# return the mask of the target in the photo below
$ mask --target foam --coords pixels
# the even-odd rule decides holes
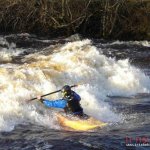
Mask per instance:
[[[55,109],[46,109],[43,105],[36,101],[29,103],[25,103],[25,101],[38,95],[46,94],[52,91],[58,90],[60,88],[65,84],[72,84],[81,83],[83,84],[74,90],[80,94],[82,98],[81,103],[86,113],[94,117],[103,121],[110,122],[118,122],[122,120],[122,115],[115,113],[112,109],[110,105],[105,102],[107,95],[120,95],[125,96],[134,94],[142,92],[149,92],[150,88],[150,79],[142,72],[138,69],[132,66],[127,59],[125,60],[116,61],[115,59],[109,58],[100,53],[100,50],[93,46],[91,40],[84,40],[82,41],[69,42],[59,47],[57,51],[52,54],[50,53],[46,55],[39,53],[29,55],[25,57],[23,65],[4,64],[0,66],[0,82],[1,86],[0,103],[0,130],[10,131],[18,124],[28,122],[41,125],[52,128],[59,128],[55,115],[56,111]],[[62,97],[59,93],[46,98],[52,99],[56,99]]]

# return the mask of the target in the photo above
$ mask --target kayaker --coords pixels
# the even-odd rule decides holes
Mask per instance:
[[[71,87],[69,85],[65,85],[62,89],[61,92],[63,96],[63,98],[61,99],[56,100],[52,101],[45,99],[44,99],[40,96],[37,97],[37,99],[39,99],[45,106],[50,107],[56,108],[60,108],[64,109],[65,113],[73,114],[73,115],[81,117],[84,115],[83,110],[83,109],[80,104],[81,97],[75,92],[72,89],[71,91]]]

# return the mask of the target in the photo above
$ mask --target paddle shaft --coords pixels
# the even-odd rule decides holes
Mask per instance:
[[[56,91],[40,96],[43,97],[56,93],[57,93],[61,91],[61,89]],[[28,101],[28,102],[32,101],[37,99],[38,98],[33,98],[29,100]],[[77,86],[79,85],[71,85],[73,86],[69,86],[72,88]]]

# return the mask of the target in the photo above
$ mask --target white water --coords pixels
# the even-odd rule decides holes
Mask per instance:
[[[109,45],[116,45],[114,44],[118,45],[122,44],[131,45],[135,45],[139,46],[150,47],[150,42],[148,41],[126,41],[128,42],[122,41],[114,41],[116,42],[109,43]],[[103,44],[103,45],[107,45],[107,44]]]
[[[66,84],[73,85],[71,84],[82,83],[79,87],[75,88],[74,90],[81,95],[82,100],[81,103],[84,109],[85,113],[104,121],[109,122],[119,122],[123,120],[123,116],[119,114],[114,113],[110,105],[105,102],[107,95],[118,95],[127,96],[142,92],[149,92],[150,88],[150,79],[146,76],[138,69],[130,65],[129,60],[123,60],[117,61],[111,58],[108,58],[100,53],[100,50],[93,46],[90,40],[85,40],[81,41],[71,42],[61,46],[55,50],[53,54],[46,55],[46,56],[41,53],[31,54],[25,57],[23,65],[16,65],[9,63],[0,65],[0,87],[1,91],[0,96],[0,131],[9,131],[13,129],[17,124],[31,122],[29,123],[37,124],[52,128],[59,128],[55,115],[56,110],[52,109],[48,109],[44,107],[41,103],[36,101],[29,103],[24,103],[29,99],[33,97],[51,92],[61,88],[61,87]],[[11,58],[14,54],[10,47],[8,51],[3,49],[1,51],[9,57],[10,56]],[[46,98],[52,99],[56,99],[62,97],[59,93]],[[7,55],[8,53],[11,55]]]
[[[4,38],[0,36],[0,45],[5,46],[2,48],[0,48],[0,63],[9,62],[11,62],[14,56],[17,56],[25,51],[25,49],[17,48],[16,49],[16,44],[12,42],[13,43],[6,42],[8,41]]]

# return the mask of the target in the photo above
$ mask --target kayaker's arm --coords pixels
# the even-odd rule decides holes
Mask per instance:
[[[67,103],[66,100],[62,99],[51,101],[46,99],[42,99],[40,100],[45,106],[49,107],[58,108],[62,108],[62,109],[66,107]]]

